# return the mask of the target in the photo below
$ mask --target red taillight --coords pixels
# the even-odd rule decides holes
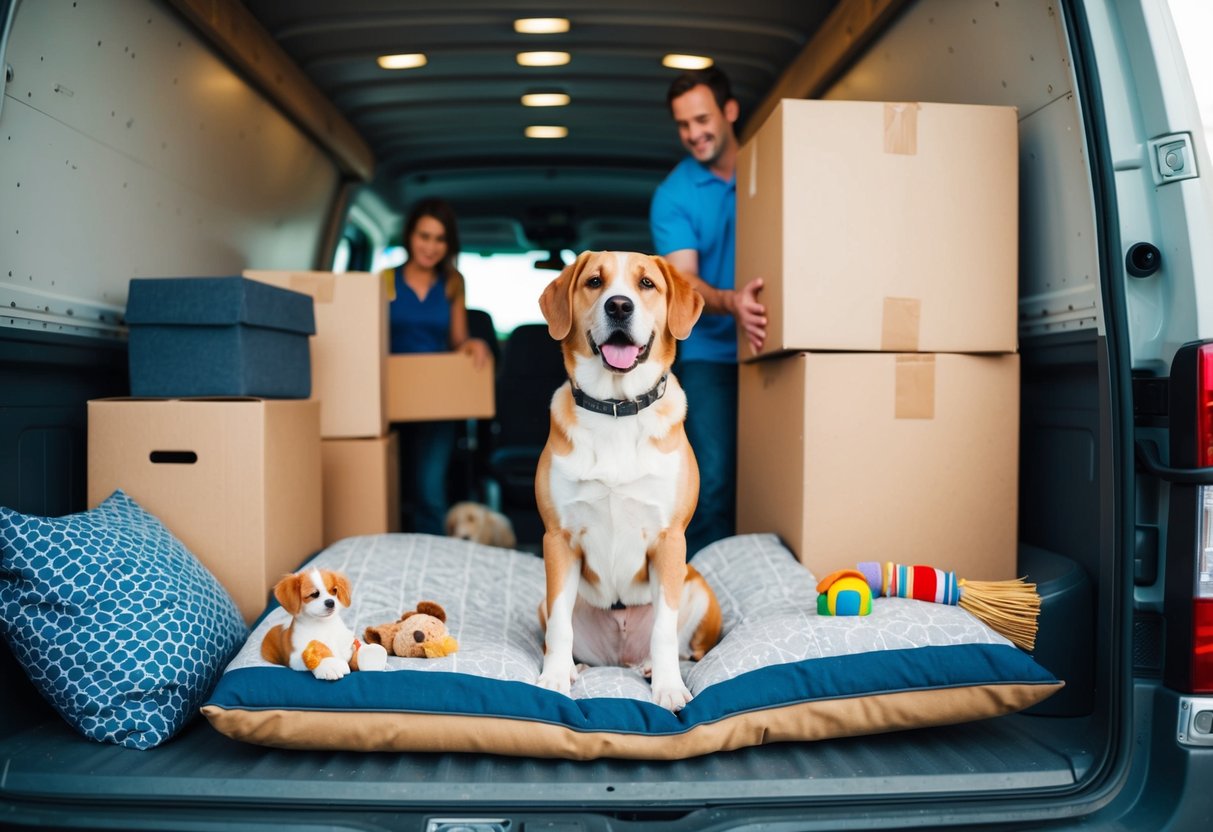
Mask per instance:
[[[1196,417],[1197,437],[1197,467],[1213,467],[1213,344],[1205,344],[1197,350],[1197,412]]]
[[[1192,677],[1192,693],[1213,693],[1213,599],[1195,599],[1194,604],[1193,628]]]
[[[1213,693],[1213,487],[1203,485],[1198,492],[1202,507],[1199,536],[1195,554],[1196,566],[1194,578],[1193,622],[1191,663],[1191,684],[1193,693]],[[1213,344],[1203,344],[1197,350],[1197,459],[1197,467],[1213,467]]]

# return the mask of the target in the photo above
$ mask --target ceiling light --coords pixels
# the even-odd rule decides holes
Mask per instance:
[[[569,31],[569,20],[564,18],[527,18],[514,20],[514,30],[519,33],[528,34],[546,34],[563,33]]]
[[[698,70],[705,69],[713,65],[714,61],[710,57],[682,54],[666,54],[662,60],[662,65],[669,68],[684,70]]]
[[[533,107],[545,107],[564,106],[570,104],[570,98],[568,94],[557,92],[547,92],[543,93],[530,93],[522,95],[521,102],[524,106]]]
[[[525,135],[530,138],[554,139],[563,138],[568,135],[568,128],[563,126],[543,125],[532,125],[525,128]]]
[[[560,66],[569,63],[571,55],[567,52],[537,51],[539,52],[523,52],[517,54],[517,61],[520,66]]]
[[[382,55],[378,59],[379,66],[385,69],[407,69],[420,67],[425,65],[427,61],[426,55],[421,53],[411,53],[407,54]]]

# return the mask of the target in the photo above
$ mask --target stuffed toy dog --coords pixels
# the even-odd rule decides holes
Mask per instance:
[[[429,601],[422,601],[417,604],[417,609],[405,612],[396,622],[367,627],[363,637],[367,645],[380,645],[387,650],[388,654],[408,658],[440,658],[458,651],[458,642],[449,633],[446,626],[446,613],[439,604]]]

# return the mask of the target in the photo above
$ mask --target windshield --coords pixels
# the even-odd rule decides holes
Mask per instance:
[[[458,269],[464,277],[466,286],[466,304],[469,309],[479,309],[489,313],[499,338],[504,339],[519,325],[543,322],[537,301],[545,286],[559,273],[550,269],[536,269],[535,263],[550,258],[550,252],[540,250],[525,253],[492,254],[464,253],[458,257]],[[384,250],[375,257],[371,270],[376,272],[400,265],[406,256],[402,247],[394,246]],[[560,253],[565,264],[573,261],[575,254],[569,249]]]

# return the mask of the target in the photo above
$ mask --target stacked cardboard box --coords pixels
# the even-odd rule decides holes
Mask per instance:
[[[248,270],[244,274],[249,278],[310,295],[314,303],[317,333],[311,340],[312,396],[319,404],[323,493],[323,544],[328,545],[347,536],[400,531],[397,435],[388,431],[387,407],[387,311],[384,284],[378,275],[365,272],[334,273]]]
[[[132,395],[141,397],[248,396],[276,398],[308,398],[311,385],[309,373],[309,337],[315,333],[313,305],[308,297],[236,276],[195,278],[137,278],[130,281],[125,320],[129,327],[129,368]]]
[[[88,403],[88,503],[94,507],[119,487],[160,520],[211,570],[232,596],[248,623],[264,609],[270,589],[282,574],[292,570],[322,547],[319,404],[305,399],[277,400],[233,397],[209,399],[99,399]]]
[[[494,366],[491,359],[484,367],[476,368],[470,355],[457,352],[416,354],[393,354],[387,358],[387,412],[392,422],[402,422],[493,418],[495,414]]]
[[[282,573],[293,569],[321,547],[320,406],[310,399],[309,336],[315,331],[312,299],[238,276],[229,277],[132,279],[126,317],[129,327],[132,398],[94,400],[88,406],[88,500],[93,506],[120,488],[165,523],[227,588],[250,623],[264,608],[270,589]]]
[[[1014,108],[933,104],[796,100],[782,102],[740,152],[737,171],[737,286],[761,276],[769,323],[766,345],[757,356],[741,341],[738,486],[738,532],[776,532],[817,576],[867,560],[930,564],[972,579],[1010,579],[1016,572],[1019,385],[1017,346],[1017,117]]]

